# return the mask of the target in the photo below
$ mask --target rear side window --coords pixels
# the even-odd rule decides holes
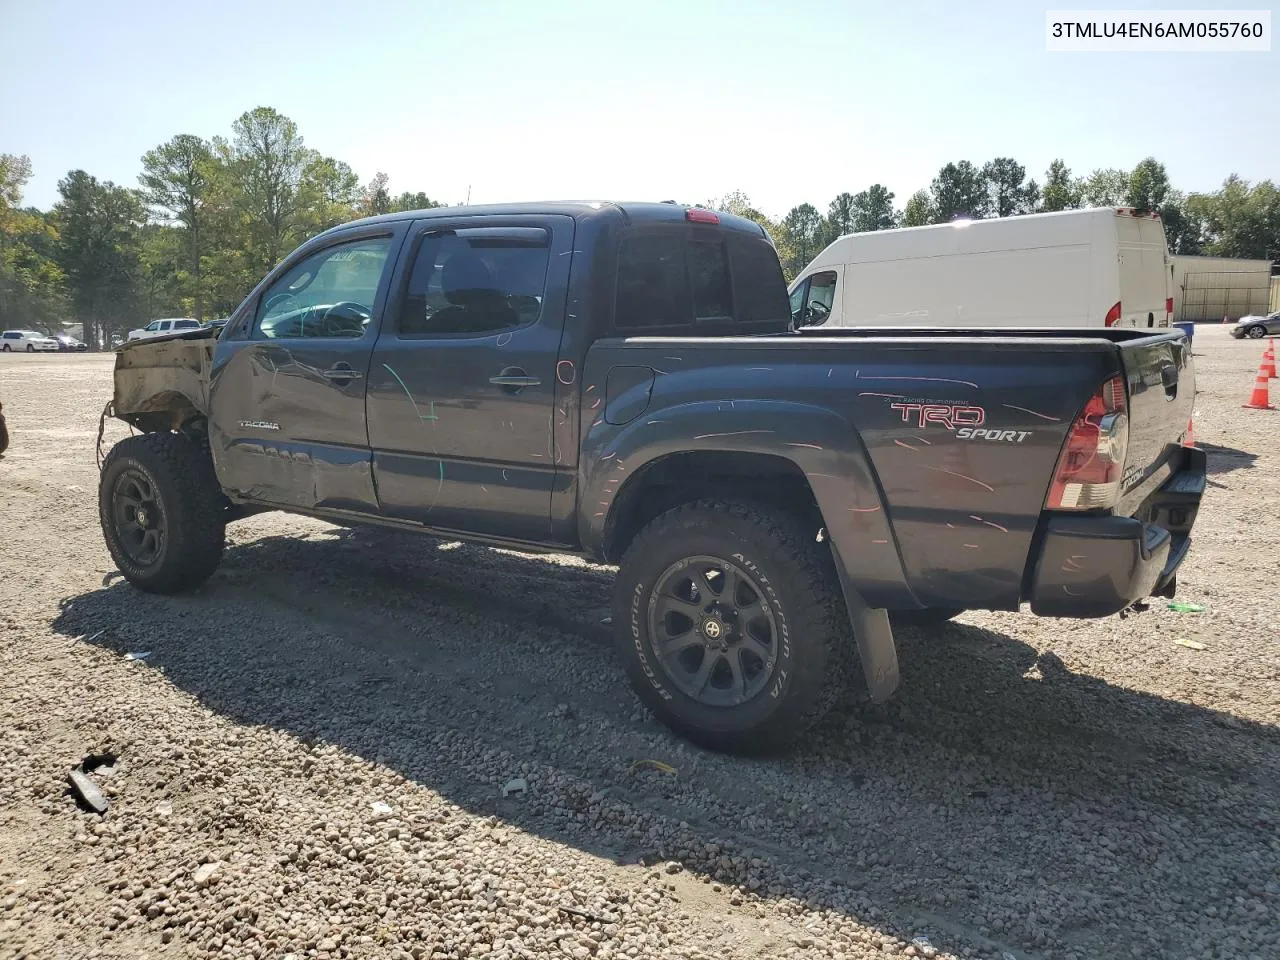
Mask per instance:
[[[175,329],[191,329],[198,328],[200,325],[198,321],[194,320],[180,320],[175,323]]]
[[[737,305],[736,318],[741,322],[785,321],[791,312],[788,299],[786,284],[777,255],[772,245],[764,237],[756,238],[734,233],[729,238],[729,251],[731,256],[734,300]]]
[[[619,259],[616,316],[616,325],[621,328],[638,329],[691,323],[693,310],[686,258],[687,241],[683,231],[631,236],[622,242]]]
[[[476,227],[434,230],[423,235],[416,253],[397,327],[400,337],[462,337],[488,335],[536,323],[541,314],[549,262],[550,232],[542,227]]]
[[[730,232],[667,230],[625,237],[620,248],[614,325],[623,330],[642,331],[648,328],[670,328],[717,320],[753,323],[769,321],[785,323],[790,315],[785,282],[773,247],[766,239]]]

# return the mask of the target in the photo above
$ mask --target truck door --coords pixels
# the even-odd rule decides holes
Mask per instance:
[[[480,216],[419,220],[411,231],[393,287],[397,292],[372,355],[367,403],[369,432],[378,496],[384,514],[442,529],[535,541],[550,539],[550,506],[557,465],[551,427],[575,222],[566,216]]]
[[[210,440],[214,460],[223,484],[247,499],[286,506],[377,513],[365,416],[365,395],[369,363],[387,293],[391,264],[409,224],[395,223],[344,231],[319,248],[305,249],[282,267],[216,345],[210,378]]]

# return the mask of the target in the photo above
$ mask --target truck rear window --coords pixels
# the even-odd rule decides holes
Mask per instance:
[[[689,327],[717,320],[743,323],[786,322],[790,315],[785,282],[774,249],[765,239],[732,232],[667,230],[635,234],[624,239],[620,248],[614,326],[625,331],[644,331],[656,328]]]

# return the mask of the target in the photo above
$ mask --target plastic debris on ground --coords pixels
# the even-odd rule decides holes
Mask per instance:
[[[72,788],[84,807],[97,813],[105,813],[108,807],[108,803],[95,782],[82,770],[77,768],[70,772],[69,777]]]
[[[638,770],[642,768],[647,767],[666,774],[675,775],[678,773],[677,768],[661,761],[646,758],[635,761],[628,770],[628,776],[632,775]]]
[[[1172,601],[1168,603],[1168,609],[1182,613],[1201,613],[1207,609],[1204,605],[1198,603],[1181,601]]]
[[[130,652],[125,654],[123,658],[127,661],[144,661],[149,659],[152,655],[152,651],[142,651],[140,652]]]
[[[1184,638],[1179,638],[1174,640],[1175,644],[1197,651],[1208,649],[1205,644],[1195,640]]]
[[[376,819],[384,819],[393,815],[395,809],[390,805],[381,801],[375,801],[370,804],[371,809]]]
[[[522,795],[528,792],[528,782],[523,778],[515,778],[506,782],[502,788],[502,796],[505,798],[513,794]]]

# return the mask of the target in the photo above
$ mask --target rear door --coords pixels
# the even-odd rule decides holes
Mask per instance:
[[[558,372],[557,363],[566,310],[566,291],[573,254],[574,220],[567,216],[513,215],[427,219],[415,223],[394,286],[396,293],[373,355],[369,373],[368,422],[379,501],[383,514],[443,529],[536,541],[550,540],[550,510],[558,460],[551,433],[558,374],[566,385],[574,382],[572,362]]]
[[[303,509],[335,509],[373,513],[377,511],[365,417],[365,396],[369,363],[386,297],[391,266],[409,224],[402,222],[361,227],[335,235],[322,246],[295,255],[279,270],[234,326],[217,341],[210,380],[211,447],[222,483],[247,499]]]
[[[1144,328],[1167,327],[1166,302],[1169,295],[1167,242],[1161,221],[1152,217],[1118,214],[1115,219],[1118,237],[1120,291],[1122,325]]]

